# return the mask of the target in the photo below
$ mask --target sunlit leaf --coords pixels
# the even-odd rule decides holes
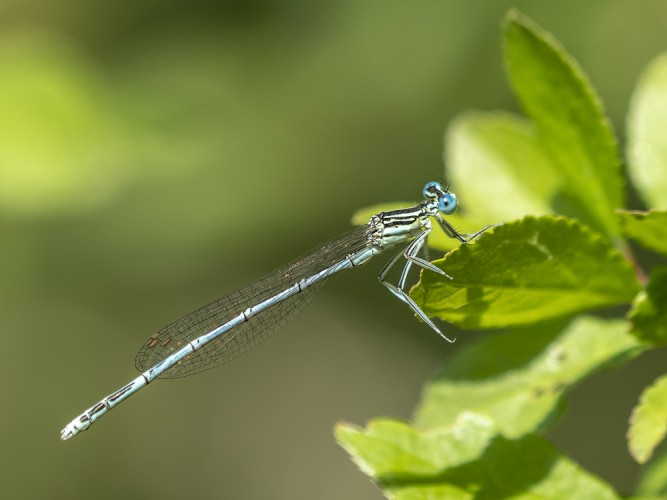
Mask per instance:
[[[667,431],[667,376],[662,376],[642,392],[638,405],[633,409],[628,432],[628,447],[631,454],[638,463],[646,463],[650,458],[655,448],[663,439]]]
[[[664,139],[664,132],[667,128],[667,53],[664,53],[653,61],[643,73],[633,96],[631,109],[628,118],[628,172],[639,193],[650,208],[667,209],[667,143]]]
[[[615,138],[609,120],[605,115],[600,99],[580,67],[557,41],[531,21],[514,11],[507,16],[504,33],[506,69],[512,86],[526,113],[536,124],[540,138],[548,149],[551,157],[559,165],[564,181],[564,187],[586,212],[585,222],[613,236],[617,233],[616,221],[612,210],[625,206],[620,159]]]
[[[486,224],[512,220],[528,215],[543,215],[556,213],[553,206],[558,200],[558,195],[561,189],[561,177],[557,166],[545,152],[534,126],[526,120],[508,113],[491,113],[469,112],[460,116],[449,125],[446,136],[445,153],[448,179],[452,184],[452,189],[465,203],[461,210],[471,218]]]
[[[434,263],[452,277],[451,280],[434,272],[423,272],[421,280],[410,294],[427,315],[447,321],[463,328],[497,328],[531,323],[586,310],[630,302],[640,288],[632,267],[615,248],[599,235],[574,220],[550,216],[540,218],[528,217],[493,229],[491,233],[483,234],[474,243],[461,246]]]
[[[470,410],[490,417],[504,436],[516,437],[544,428],[558,408],[563,393],[594,371],[639,352],[639,344],[628,332],[627,322],[620,320],[604,320],[591,317],[579,317],[564,328],[562,323],[541,325],[509,333],[494,334],[456,353],[444,366],[442,373],[427,385],[416,415],[416,425],[420,428],[434,428],[451,425],[461,411]]]
[[[339,442],[363,471],[378,483],[388,497],[398,500],[433,499],[468,499],[479,498],[548,499],[579,498],[618,499],[612,488],[563,456],[547,440],[535,435],[528,435],[516,440],[510,440],[496,433],[492,423],[487,419],[473,413],[463,413],[450,427],[418,432],[405,423],[384,420],[372,421],[366,430],[340,423],[335,432]]]
[[[424,432],[418,431],[406,423],[387,419],[379,419],[369,422],[365,430],[343,422],[336,427],[336,436],[339,442],[352,454],[355,461],[366,474],[376,477],[399,479],[402,474],[415,475],[434,475],[448,468],[454,467],[475,459],[482,453],[496,433],[492,422],[488,418],[465,412],[456,423],[452,422],[454,428],[442,428]],[[465,428],[467,432],[455,432],[457,427]]]

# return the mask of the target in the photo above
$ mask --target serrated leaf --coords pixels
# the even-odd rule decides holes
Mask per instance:
[[[561,187],[561,179],[557,167],[546,153],[538,138],[536,129],[529,121],[509,113],[493,113],[467,112],[456,118],[448,127],[445,140],[445,152],[448,178],[451,182],[452,189],[465,203],[462,210],[473,219],[485,224],[512,220],[528,215],[543,215],[556,213],[552,206],[557,200]]]
[[[633,95],[631,107],[628,117],[628,173],[642,198],[650,208],[667,209],[667,198],[664,194],[667,190],[667,144],[664,139],[664,131],[667,127],[667,53],[664,53],[651,62],[641,76],[637,87]]]
[[[352,225],[362,225],[368,223],[372,216],[383,212],[405,208],[414,207],[419,202],[389,202],[368,207],[358,210],[353,214],[352,221]],[[458,246],[459,242],[447,235],[436,226],[427,239],[428,247],[443,251],[450,250]],[[463,234],[470,233],[474,233],[481,228],[484,224],[456,214],[446,216],[448,222],[456,229]]]
[[[462,245],[434,263],[452,277],[451,280],[433,272],[422,272],[421,281],[411,290],[411,296],[428,316],[439,318],[463,328],[497,328],[528,324],[587,310],[630,302],[640,288],[631,266],[620,253],[598,234],[574,220],[560,217],[545,216],[540,218],[529,217],[494,228],[493,232],[484,234],[472,244]]]
[[[607,484],[587,473],[561,454],[549,443],[539,436],[529,435],[517,440],[509,440],[496,433],[489,420],[473,413],[463,413],[451,428],[417,432],[406,424],[393,421],[374,421],[364,430],[341,423],[336,430],[338,440],[364,472],[380,484],[388,498],[399,500],[428,499],[470,499],[477,498],[550,499],[577,498],[613,499],[618,497]]]
[[[639,463],[646,463],[651,457],[655,448],[664,438],[667,431],[667,376],[662,376],[642,392],[638,404],[633,410],[630,420],[630,424],[628,432],[628,449],[635,460]]]
[[[418,427],[428,429],[451,425],[461,411],[468,410],[490,417],[502,434],[508,437],[516,437],[543,429],[558,410],[563,393],[587,376],[603,367],[640,352],[639,344],[628,332],[628,323],[621,320],[605,320],[584,316],[576,319],[564,328],[562,322],[541,325],[523,330],[492,335],[456,353],[445,365],[441,374],[427,385],[414,421]]]
[[[639,293],[633,303],[629,316],[633,326],[632,333],[643,342],[655,346],[667,344],[667,267],[661,267],[654,270],[651,274],[649,282],[644,290]]]
[[[624,197],[620,157],[611,125],[605,114],[600,100],[585,74],[574,60],[554,38],[524,16],[511,12],[506,19],[504,33],[506,69],[512,86],[526,113],[536,124],[542,141],[548,149],[552,158],[560,167],[566,189],[586,212],[585,222],[613,236],[618,232],[613,210],[624,206]]]
[[[665,254],[667,254],[667,211],[651,210],[650,212],[617,210],[617,216],[619,220],[622,233],[626,236],[635,240],[645,247],[652,250]]]

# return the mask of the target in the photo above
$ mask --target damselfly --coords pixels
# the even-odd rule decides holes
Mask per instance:
[[[69,423],[61,432],[61,439],[66,440],[87,429],[110,410],[158,377],[167,378],[181,377],[203,371],[233,359],[265,340],[306,306],[330,276],[342,270],[360,266],[389,247],[402,243],[407,245],[387,263],[378,276],[381,283],[399,299],[407,304],[416,315],[446,340],[450,341],[412,299],[405,290],[406,281],[412,264],[452,279],[445,272],[418,255],[432,229],[431,217],[435,219],[445,232],[462,243],[466,243],[486,230],[488,226],[473,235],[465,235],[456,231],[442,216],[454,213],[457,207],[457,197],[437,182],[429,182],[423,189],[424,201],[414,207],[383,212],[371,217],[367,224],[342,235],[255,282],[239,289],[193,312],[160,330],[149,338],[137,353],[135,364],[142,374],[128,384],[103,399]],[[406,261],[397,284],[388,283],[385,278],[392,267],[401,259]]]

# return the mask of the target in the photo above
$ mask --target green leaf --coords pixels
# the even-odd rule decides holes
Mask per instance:
[[[417,432],[406,424],[394,421],[373,421],[365,431],[343,423],[336,428],[337,439],[364,472],[379,483],[388,497],[396,500],[497,498],[530,499],[540,498],[545,499],[579,498],[618,499],[614,491],[599,479],[587,473],[561,454],[549,443],[539,436],[529,435],[517,440],[509,440],[496,433],[490,421],[473,413],[463,413],[451,427],[423,432]]]
[[[579,317],[563,329],[562,322],[489,336],[458,352],[446,364],[441,374],[427,385],[415,419],[417,427],[429,429],[452,425],[459,413],[468,410],[490,417],[502,434],[508,437],[517,437],[544,428],[558,409],[563,393],[587,376],[604,366],[636,354],[640,351],[639,343],[628,333],[628,323],[621,320],[606,320],[590,317]]]
[[[667,190],[667,143],[664,139],[664,132],[667,128],[667,53],[663,53],[652,62],[640,77],[639,83],[633,95],[631,108],[628,117],[628,173],[642,198],[650,208],[667,209],[667,198],[664,194]]]
[[[409,207],[413,207],[420,202],[391,202],[363,208],[354,213],[352,219],[352,224],[359,226],[368,223],[371,217],[382,212],[405,208]],[[436,226],[427,239],[429,247],[444,251],[453,249],[459,245],[459,241],[447,235]],[[467,217],[463,217],[460,215],[455,214],[447,216],[447,221],[461,233],[474,233],[480,229],[485,224],[478,221],[471,220]]]
[[[528,215],[543,215],[555,213],[554,204],[561,189],[560,173],[540,142],[535,127],[525,119],[508,113],[492,113],[468,112],[459,116],[448,126],[445,151],[448,179],[452,184],[452,189],[461,200],[465,201],[462,210],[467,216],[484,224],[513,220]]]
[[[417,475],[426,476],[438,474],[443,470],[463,464],[479,457],[496,433],[493,424],[488,418],[470,413],[462,413],[452,428],[442,428],[424,432],[419,432],[408,424],[400,421],[385,419],[377,419],[369,422],[366,430],[344,423],[338,424],[336,428],[336,436],[339,442],[353,457],[358,466],[368,475],[386,480],[397,480],[406,475],[413,477]],[[457,428],[465,428],[466,432],[457,432]]]
[[[585,222],[613,236],[618,232],[613,210],[625,206],[620,157],[611,125],[605,114],[600,100],[586,76],[576,62],[554,38],[525,17],[513,11],[506,18],[504,33],[506,69],[512,86],[526,113],[536,124],[542,141],[561,170],[565,187],[586,213]]]
[[[662,453],[653,458],[649,464],[643,468],[637,491],[638,494],[647,497],[654,496],[663,500],[667,494],[667,449],[663,449]]]
[[[529,217],[495,228],[479,237],[473,244],[462,245],[434,263],[452,277],[451,280],[433,272],[423,272],[421,280],[411,292],[411,296],[427,315],[439,318],[466,329],[496,328],[533,323],[586,310],[630,302],[640,288],[631,266],[615,249],[598,234],[574,220],[560,217],[546,216],[539,218]]]
[[[617,215],[621,228],[622,234],[635,240],[645,247],[652,250],[665,254],[667,254],[667,211],[650,210],[650,212],[617,210]]]
[[[654,270],[645,289],[637,295],[630,312],[629,317],[633,325],[632,333],[644,343],[657,346],[667,344],[667,267],[661,267]]]
[[[642,392],[638,405],[633,409],[628,432],[628,446],[630,453],[638,463],[646,463],[651,457],[655,448],[663,439],[667,431],[667,376],[662,376]]]

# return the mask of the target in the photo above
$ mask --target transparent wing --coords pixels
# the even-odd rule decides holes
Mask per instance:
[[[369,225],[357,228],[334,239],[260,279],[200,308],[158,331],[147,340],[136,355],[135,364],[138,370],[145,371],[155,365],[193,340],[213,330],[236,316],[242,311],[267,299],[286,289],[293,284],[322,270],[340,261],[350,254],[358,251],[369,245]],[[323,281],[265,310],[207,344],[162,374],[161,378],[181,377],[204,371],[231,360],[262,342],[290,320],[308,304],[323,285]]]

